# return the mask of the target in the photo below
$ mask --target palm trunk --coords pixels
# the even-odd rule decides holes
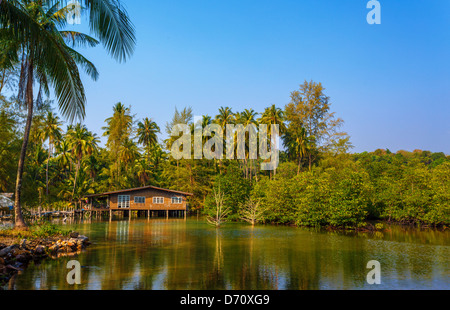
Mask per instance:
[[[77,168],[75,177],[73,191],[72,196],[72,198],[73,200],[74,196],[77,180],[79,170],[81,165],[81,161],[79,160],[77,164]]]
[[[309,153],[309,171],[311,171],[312,163],[311,153]]]
[[[26,91],[26,95],[27,107],[28,111],[23,142],[18,165],[17,177],[16,181],[15,194],[15,204],[14,208],[15,214],[15,228],[23,229],[27,227],[22,214],[22,210],[20,198],[23,178],[23,174],[26,155],[30,134],[32,124],[33,114],[33,69],[32,64],[29,64]]]
[[[46,195],[48,199],[49,191],[48,185],[49,183],[49,168],[50,152],[50,141],[49,143],[48,158],[46,166]]]

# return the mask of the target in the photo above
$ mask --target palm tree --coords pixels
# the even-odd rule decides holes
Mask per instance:
[[[98,157],[97,155],[89,155],[85,161],[85,171],[90,178],[95,182],[95,178],[96,178],[101,168],[101,166],[99,162]]]
[[[250,157],[250,153],[252,149],[256,150],[257,145],[257,141],[252,140],[250,136],[256,134],[255,127],[259,124],[255,117],[259,114],[252,109],[246,109],[240,113],[236,113],[236,122],[243,125],[245,128],[249,128],[249,132],[245,132],[245,139],[246,149],[248,149],[248,154],[246,151],[244,162],[244,169],[246,177],[252,179],[253,161]],[[249,169],[246,161],[250,161],[250,176],[249,173]],[[255,153],[251,155],[256,155]]]
[[[69,171],[71,170],[70,164],[71,166],[70,155],[70,147],[69,142],[65,139],[64,139],[56,146],[57,152],[57,159],[60,170],[67,171],[67,166]],[[70,129],[67,130],[70,131]]]
[[[93,182],[92,178],[90,178],[88,174],[82,169],[79,172],[78,176],[71,175],[67,182],[67,187],[59,193],[60,198],[69,199],[76,202],[76,203],[80,203],[83,197],[87,194],[92,194],[93,192],[92,188]],[[73,188],[77,188],[74,191]]]
[[[280,134],[284,134],[287,130],[285,122],[285,117],[284,113],[282,109],[278,108],[274,105],[270,107],[266,108],[264,112],[259,120],[259,123],[268,125],[268,131],[270,136],[271,132],[272,125],[278,125],[279,127]]]
[[[168,155],[163,150],[160,144],[156,144],[153,146],[147,151],[146,152],[149,159],[150,164],[155,172],[159,170],[161,163],[165,161],[167,159]]]
[[[120,102],[113,106],[113,116],[105,120],[108,125],[102,128],[105,131],[103,135],[108,137],[107,146],[111,148],[112,151],[116,151],[119,146],[123,143],[123,141],[129,137],[132,131],[133,120],[133,116],[130,114],[131,112],[129,107],[126,107]]]
[[[39,83],[42,91],[49,95],[51,85],[55,93],[63,116],[72,121],[76,118],[83,119],[85,115],[85,93],[77,66],[82,67],[94,80],[98,78],[98,73],[94,65],[71,47],[81,46],[94,46],[101,42],[112,56],[119,61],[124,61],[132,54],[135,44],[134,29],[130,22],[127,14],[121,6],[119,0],[82,0],[83,7],[88,13],[91,32],[98,37],[99,41],[85,34],[72,31],[60,31],[59,28],[64,27],[67,21],[66,17],[70,12],[69,6],[64,6],[69,1],[41,0],[2,0],[0,4],[0,25],[1,31],[0,38],[4,42],[11,42],[9,46],[15,48],[15,58],[21,58],[21,72],[19,82],[19,99],[26,104],[28,112],[21,154],[19,159],[15,195],[15,225],[18,229],[26,227],[21,210],[21,202],[20,198],[26,153],[33,116],[34,100],[34,84]],[[63,9],[58,9],[62,3]],[[41,98],[41,91],[37,98]]]
[[[266,108],[264,112],[259,119],[259,123],[267,125],[268,133],[268,137],[269,143],[272,147],[277,148],[276,142],[275,140],[275,145],[272,145],[272,129],[273,125],[278,125],[279,130],[279,134],[282,135],[287,131],[286,123],[285,122],[286,120],[284,112],[282,109],[278,108],[274,105]],[[276,174],[276,168],[273,173]]]
[[[140,155],[138,147],[134,141],[128,138],[126,138],[119,150],[118,157],[119,158],[121,162],[125,164],[125,169],[127,170],[130,164],[134,162]]]
[[[145,149],[148,150],[152,147],[158,143],[158,141],[157,134],[160,133],[160,129],[156,122],[155,122],[148,118],[145,118],[143,121],[138,123],[137,134],[138,139],[138,143],[144,145]]]
[[[299,130],[296,126],[297,130],[290,130],[285,134],[284,139],[284,143],[285,147],[287,147],[289,155],[293,158],[296,158],[298,162],[298,170],[297,174],[299,174],[301,170],[302,158],[310,151],[313,141],[311,137],[307,137],[306,129],[302,127]],[[311,157],[310,159],[309,166],[309,170],[311,170]]]
[[[78,124],[67,133],[67,137],[70,147],[73,158],[76,160],[76,170],[73,187],[73,194],[75,194],[75,189],[77,184],[77,180],[78,174],[80,170],[82,161],[85,155],[91,155],[96,152],[99,141],[98,137],[94,134],[88,131],[85,125]]]
[[[150,180],[151,170],[149,164],[143,159],[140,159],[136,160],[135,165],[134,167],[136,171],[136,175],[141,185],[142,186],[146,186],[148,181]]]
[[[214,120],[216,124],[220,125],[223,131],[225,137],[226,129],[226,125],[229,124],[234,124],[234,113],[233,113],[231,108],[229,107],[222,107],[220,108],[219,109],[219,113],[220,114],[216,115],[215,120]]]
[[[43,123],[42,134],[42,141],[48,140],[48,157],[46,167],[46,195],[49,196],[49,187],[48,189],[49,178],[48,174],[50,157],[53,156],[55,144],[61,140],[62,134],[62,130],[60,126],[63,124],[59,121],[59,117],[53,114],[53,112],[48,112],[45,119]]]
[[[222,129],[223,137],[224,140],[223,147],[224,152],[226,152],[227,146],[226,140],[227,134],[227,128],[226,128],[228,124],[235,124],[234,113],[233,113],[231,108],[229,107],[220,107],[219,110],[219,114],[215,116],[214,123],[218,124]],[[222,172],[222,159],[220,159],[219,162],[219,168],[221,174]]]
[[[109,171],[112,173],[111,178],[116,180],[118,183],[118,180],[121,168],[121,158],[117,157],[124,143],[130,136],[133,130],[133,117],[131,114],[130,108],[125,107],[122,103],[118,102],[113,108],[113,116],[105,120],[107,126],[103,127],[104,132],[103,136],[108,136],[107,144],[106,144],[111,154],[114,158],[115,167]]]

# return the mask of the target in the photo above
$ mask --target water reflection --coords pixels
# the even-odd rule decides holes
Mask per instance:
[[[147,219],[143,220],[98,221],[91,220],[80,223],[72,223],[68,226],[89,236],[94,243],[86,252],[77,257],[82,266],[82,284],[73,288],[66,283],[66,262],[71,259],[46,260],[41,265],[31,266],[17,277],[10,288],[18,289],[158,290],[209,289],[259,289],[263,290],[344,289],[449,289],[449,255],[448,232],[411,230],[391,226],[388,231],[376,234],[364,234],[329,232],[284,227],[262,226],[252,227],[240,224],[230,224],[218,229],[206,225],[204,221],[195,219]],[[369,260],[379,260],[382,267],[382,285],[376,287],[368,285],[366,281],[367,270],[366,265]]]

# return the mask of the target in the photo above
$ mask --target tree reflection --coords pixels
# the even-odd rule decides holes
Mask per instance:
[[[94,244],[80,255],[73,258],[48,259],[39,265],[32,265],[10,282],[10,289],[22,289],[155,290],[214,289],[255,290],[355,289],[370,288],[366,282],[366,265],[369,260],[379,260],[382,267],[382,289],[423,288],[448,288],[447,278],[449,250],[446,232],[432,231],[406,231],[402,228],[391,227],[381,234],[327,232],[276,226],[252,226],[231,223],[219,229],[210,226],[200,219],[144,219],[125,219],[109,221],[85,221],[67,226],[89,236]],[[66,263],[72,259],[79,260],[82,266],[82,285],[69,286],[66,281]]]

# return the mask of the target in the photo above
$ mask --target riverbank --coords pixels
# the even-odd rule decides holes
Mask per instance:
[[[0,232],[0,290],[5,286],[14,275],[26,269],[31,262],[38,263],[46,258],[56,259],[62,256],[75,256],[81,253],[86,247],[90,245],[89,238],[76,232],[69,232],[66,234],[59,233],[54,235],[38,236],[41,230],[33,230],[22,232],[16,232],[12,230],[4,230]],[[23,237],[19,242],[18,237]]]

